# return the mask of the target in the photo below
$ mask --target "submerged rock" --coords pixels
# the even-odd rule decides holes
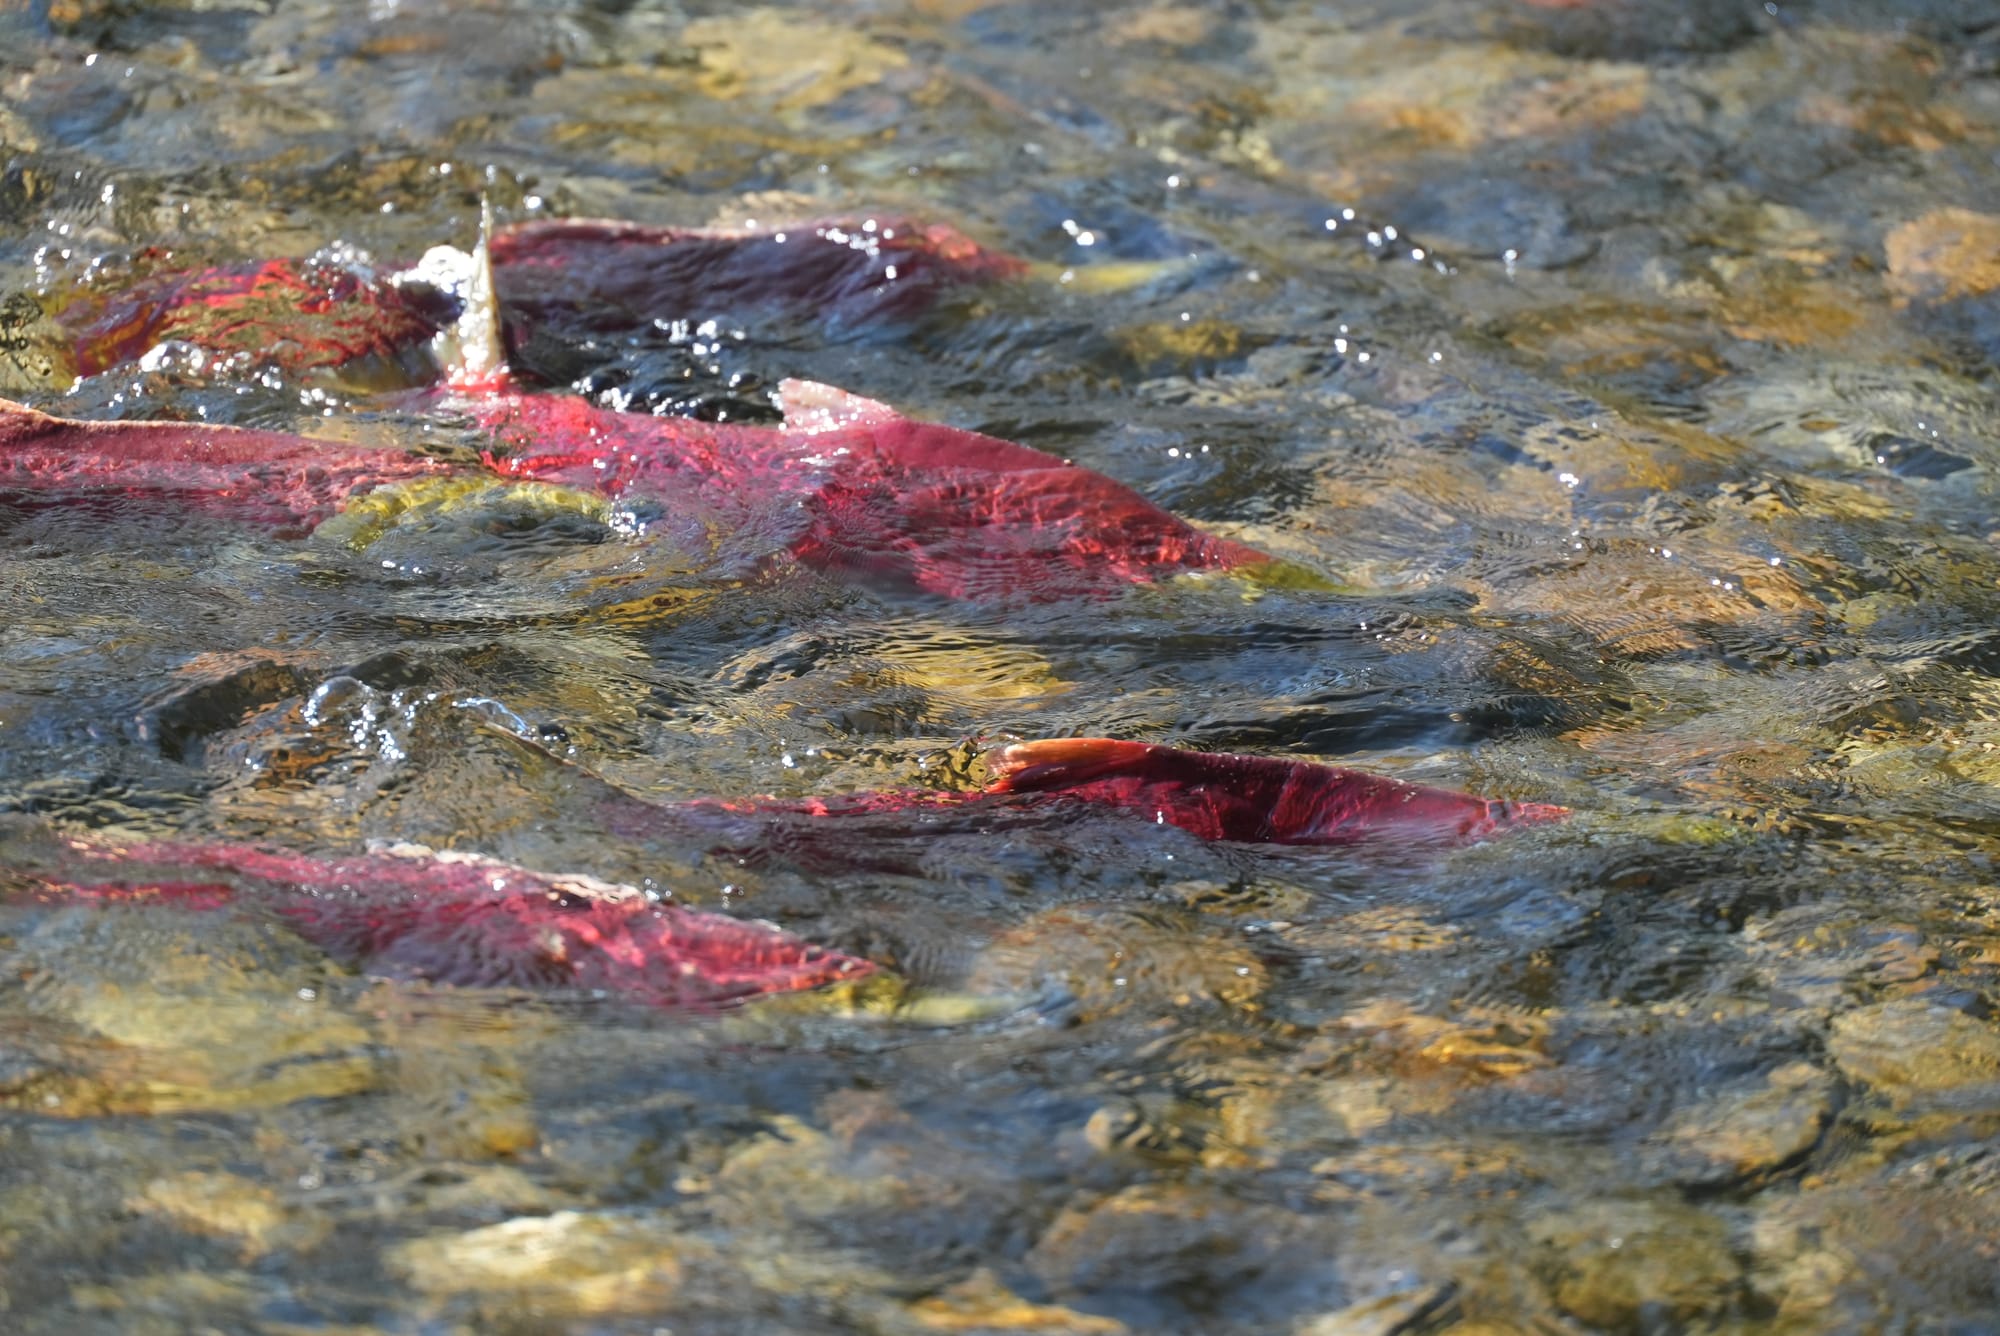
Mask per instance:
[[[1755,0],[1512,0],[1503,28],[1510,38],[1573,58],[1596,60],[1653,60],[1672,55],[1705,55],[1727,51],[1755,38],[1761,32],[1762,8]]]
[[[1893,999],[1844,1013],[1833,1020],[1827,1049],[1845,1075],[1895,1099],[1979,1092],[2000,1105],[2000,1028],[1953,1009],[1916,998]]]
[[[1752,1282],[1780,1329],[1802,1331],[1886,1329],[1920,1315],[1942,1330],[1978,1331],[2000,1304],[2000,1168],[1989,1136],[1970,1144],[1950,1145],[1888,1167],[1861,1158],[1835,1184],[1810,1179],[1797,1194],[1770,1194],[1758,1202],[1748,1239],[1753,1259]],[[1962,1124],[1946,1132],[1953,1139],[1967,1134]]]
[[[1618,1332],[1680,1329],[1701,1318],[1721,1316],[1738,1302],[1742,1279],[1721,1220],[1706,1212],[1672,1203],[1639,1200],[1586,1202],[1575,1208],[1555,1211],[1530,1222],[1529,1233],[1543,1253],[1542,1266],[1559,1307],[1594,1329]]]
[[[1323,1314],[1294,1328],[1294,1336],[1399,1336],[1445,1317],[1456,1289],[1448,1283],[1417,1287],[1358,1302],[1335,1312]],[[1459,1336],[1469,1336],[1467,1324],[1455,1323],[1447,1329]]]
[[[1770,1072],[1761,1086],[1723,1094],[1681,1110],[1648,1140],[1678,1181],[1690,1185],[1712,1185],[1754,1178],[1790,1164],[1812,1150],[1832,1119],[1836,1105],[1833,1079],[1824,1071],[1805,1063],[1791,1063]]]
[[[0,1060],[0,1103],[43,1117],[71,1119],[126,1114],[216,1113],[274,1108],[298,1101],[344,1098],[381,1088],[384,1066],[366,1021],[320,998],[328,985],[326,962],[307,945],[274,925],[239,920],[195,925],[176,909],[143,905],[113,916],[90,904],[35,904],[32,880],[6,870],[8,926],[0,934],[0,968],[25,987],[30,1012],[10,1023],[10,1042]]]
[[[2000,286],[2000,217],[1953,206],[1932,211],[1894,227],[1883,238],[1891,290],[1903,298],[1932,302],[1982,295]]]
[[[158,1216],[196,1232],[240,1240],[243,1256],[250,1260],[280,1248],[307,1248],[321,1241],[331,1228],[325,1219],[289,1208],[272,1190],[254,1181],[231,1173],[188,1172],[151,1179],[129,1207],[140,1214]]]
[[[1293,1281],[1303,1281],[1302,1289],[1338,1289],[1338,1281],[1327,1275],[1310,1282],[1289,1273],[1304,1266],[1308,1254],[1322,1260],[1333,1242],[1324,1223],[1274,1207],[1243,1202],[1212,1188],[1172,1184],[1140,1185],[1063,1210],[1024,1258],[1031,1271],[1060,1296],[1234,1289],[1265,1277],[1273,1299]]]
[[[1000,1336],[1004,1333],[1038,1333],[1042,1336],[1125,1336],[1130,1329],[1122,1322],[1061,1306],[1029,1302],[1005,1287],[991,1271],[981,1268],[966,1279],[910,1306],[909,1314],[922,1330],[971,1336]]]
[[[389,1258],[392,1269],[419,1291],[433,1295],[502,1294],[583,1314],[656,1310],[676,1297],[684,1281],[684,1265],[657,1221],[642,1216],[559,1211],[549,1215],[522,1217],[459,1234],[416,1239],[393,1248]]]
[[[1041,913],[998,936],[973,964],[967,986],[976,991],[1031,997],[1054,995],[1068,1002],[1090,1019],[1131,1009],[1193,1008],[1216,1005],[1252,1011],[1268,983],[1268,970],[1255,954],[1238,942],[1194,931],[1195,924],[1175,925],[1156,913],[1071,907]]]

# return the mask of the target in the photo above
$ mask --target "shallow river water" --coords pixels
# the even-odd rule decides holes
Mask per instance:
[[[559,353],[578,388],[635,409],[769,419],[776,382],[803,376],[1075,459],[1205,527],[1284,558],[1291,578],[1188,577],[1092,598],[963,603],[794,568],[724,576],[687,567],[594,516],[499,500],[408,515],[363,550],[146,507],[0,504],[0,1317],[9,1332],[1297,1333],[1992,1332],[2000,1318],[2000,392],[2000,5],[1969,0],[1355,0],[1351,3],[866,0],[789,4],[12,0],[0,20],[0,393],[75,419],[208,419],[468,458],[484,441],[466,419],[368,384],[234,372],[173,351],[82,378],[49,323],[65,302],[155,268],[359,251],[389,263],[476,240],[482,196],[504,222],[579,214],[683,225],[890,217],[946,223],[1030,268],[893,321],[703,310]],[[377,978],[255,914],[50,899],[5,869],[56,838],[224,841],[333,857],[396,840],[625,882],[870,958],[870,979],[709,1012]],[[861,870],[604,819],[608,804],[968,785],[994,742],[1076,734],[1324,760],[1575,813],[1468,848],[1217,845],[1143,819],[883,836]]]

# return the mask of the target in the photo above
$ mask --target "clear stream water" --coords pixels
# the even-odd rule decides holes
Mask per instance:
[[[2000,452],[2000,6],[1968,0],[1076,3],[886,0],[794,4],[18,1],[0,8],[0,392],[78,417],[200,417],[449,452],[479,444],[466,424],[344,386],[222,376],[174,357],[77,382],[40,313],[166,249],[190,265],[354,247],[390,262],[472,239],[482,194],[508,219],[583,213],[670,224],[899,214],[947,221],[1037,270],[897,325],[754,321],[700,353],[668,334],[590,349],[578,379],[673,411],[755,411],[778,378],[803,375],[1074,457],[1204,525],[1320,572],[1323,589],[1188,579],[1098,602],[1000,609],[887,594],[813,575],[705,584],[586,519],[483,506],[412,517],[364,552],[141,510],[0,509],[0,837],[218,838],[329,855],[403,839],[623,880],[776,923],[891,966],[884,981],[707,1015],[370,980],[257,917],[0,898],[0,1326],[11,1332],[1340,1333],[1993,1332],[2000,1317],[2000,527],[1992,506]],[[951,784],[987,741],[1074,733],[1316,758],[1578,811],[1571,822],[1456,851],[1228,849],[1139,821],[936,841],[902,873],[827,874],[600,828],[603,785],[653,799]]]

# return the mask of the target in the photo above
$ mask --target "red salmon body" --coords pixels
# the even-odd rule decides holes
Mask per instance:
[[[468,404],[511,453],[488,462],[507,475],[588,487],[614,497],[650,492],[665,499],[674,487],[701,487],[714,505],[761,512],[772,532],[796,531],[787,541],[796,559],[818,568],[958,599],[1033,602],[1104,593],[1190,571],[1220,571],[1270,560],[1256,549],[1205,534],[1120,483],[1037,450],[967,430],[908,419],[886,405],[809,382],[786,381],[781,391],[787,421],[775,428],[618,413],[569,396],[494,395]]]
[[[1088,738],[1028,742],[1000,748],[988,758],[994,777],[988,793],[1059,795],[1066,800],[1128,809],[1211,840],[1283,844],[1346,844],[1377,836],[1475,840],[1517,825],[1558,820],[1568,812],[1554,805],[1496,800],[1355,771],[1284,759],[1189,751],[1142,743]]]
[[[570,340],[623,336],[678,320],[729,319],[774,314],[803,321],[826,333],[921,315],[955,287],[1018,276],[1027,266],[1012,256],[984,250],[948,225],[866,220],[744,230],[651,227],[613,220],[534,221],[497,231],[489,246],[502,330],[511,350],[522,351],[544,336]],[[272,367],[291,377],[325,372],[388,389],[435,383],[443,374],[430,343],[458,317],[461,299],[428,286],[421,269],[401,272],[335,253],[153,273],[117,290],[83,287],[54,311],[79,374],[89,376],[138,361],[162,343],[181,342],[221,360],[240,359],[246,369]]]
[[[1016,257],[986,250],[946,224],[918,225],[902,219],[827,221],[736,230],[656,227],[602,219],[534,221],[503,229],[493,237],[491,251],[508,343],[519,348],[547,328],[574,335],[614,336],[656,321],[730,319],[760,312],[796,313],[826,332],[920,315],[953,288],[1020,276],[1028,266]]]
[[[455,986],[594,993],[665,1007],[703,1007],[821,986],[871,973],[870,962],[811,944],[767,924],[657,902],[636,889],[579,877],[550,876],[473,855],[412,850],[325,860],[226,845],[142,844],[118,849],[75,844],[76,864],[40,879],[44,894],[115,900],[151,899],[211,910],[227,907],[263,909],[336,958],[367,973]]]
[[[56,322],[71,339],[77,372],[87,376],[140,360],[147,352],[168,341],[181,341],[219,358],[241,358],[247,366],[273,366],[289,375],[332,370],[367,371],[398,386],[429,382],[439,373],[426,348],[452,315],[419,290],[404,288],[361,269],[326,260],[273,260],[252,266],[216,267],[157,276],[115,293],[84,292],[56,313]]]
[[[1100,737],[1018,742],[987,754],[989,781],[982,789],[964,792],[895,789],[806,798],[705,799],[658,806],[631,800],[605,809],[602,820],[629,839],[655,830],[748,860],[771,858],[822,870],[914,871],[944,838],[1034,829],[1051,835],[1068,824],[1107,817],[1176,827],[1201,839],[1245,844],[1341,846],[1376,840],[1412,845],[1447,845],[1477,841],[1518,827],[1561,820],[1570,814],[1560,805],[1493,799],[1357,771],[1279,758],[1200,752]]]
[[[349,497],[383,486],[451,471],[443,462],[399,450],[347,446],[273,432],[186,423],[86,422],[58,418],[0,399],[0,498],[61,502],[123,500],[172,505],[214,517],[274,526],[292,532],[307,532],[340,510]]]

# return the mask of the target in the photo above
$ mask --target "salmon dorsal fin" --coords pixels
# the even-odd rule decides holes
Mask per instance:
[[[509,378],[490,253],[495,224],[490,201],[482,198],[479,237],[470,254],[448,245],[429,248],[413,268],[395,276],[393,282],[419,282],[457,299],[461,308],[456,319],[432,339],[432,350],[450,385],[467,390],[504,388]]]

